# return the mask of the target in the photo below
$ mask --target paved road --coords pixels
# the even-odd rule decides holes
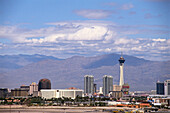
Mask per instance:
[[[100,112],[105,113],[109,113],[107,112],[103,112],[103,109],[107,110],[116,109],[133,109],[135,108],[119,107],[77,107],[61,106],[33,106],[29,107],[24,105],[0,105],[0,113],[88,113],[86,112],[91,113],[96,113]]]
[[[84,109],[10,109],[12,110],[8,109],[0,109],[0,113],[96,113],[100,112],[105,113],[109,113],[107,112],[102,112],[102,110],[90,110],[86,109],[88,110]]]

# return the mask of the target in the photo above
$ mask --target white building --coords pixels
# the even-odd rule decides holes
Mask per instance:
[[[164,94],[166,95],[170,95],[170,80],[166,80],[165,82],[164,80]]]
[[[43,98],[49,99],[54,98],[59,98],[59,92],[56,91],[58,90],[52,89],[44,89],[40,90],[41,92],[42,99]]]
[[[103,94],[103,87],[99,87],[99,94]]]
[[[50,99],[53,98],[59,98],[66,97],[70,98],[75,99],[77,95],[81,97],[83,96],[83,90],[77,89],[42,89],[41,92],[42,98]]]

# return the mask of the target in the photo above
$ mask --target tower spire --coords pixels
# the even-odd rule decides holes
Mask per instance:
[[[121,57],[123,57],[123,52],[121,50]]]

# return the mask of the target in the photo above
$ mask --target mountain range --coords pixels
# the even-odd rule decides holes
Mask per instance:
[[[78,56],[74,56],[70,58],[64,59],[60,59],[55,57],[36,54],[34,55],[8,55],[0,56],[0,87],[14,88],[18,87],[23,84],[28,85],[35,81],[37,84],[40,79],[45,78],[50,79],[52,84],[52,88],[65,88],[74,87],[78,88],[83,89],[84,85],[84,75],[88,74],[89,75],[93,75],[96,83],[98,87],[102,86],[102,79],[104,75],[109,75],[113,76],[113,84],[119,84],[119,61],[120,55],[112,53],[114,54],[108,54],[90,57]],[[129,83],[131,91],[138,90],[146,90],[146,91],[155,89],[157,80],[163,81],[170,78],[170,71],[169,69],[170,65],[170,61],[151,61],[127,55],[122,55],[125,59],[124,70],[124,75],[125,83]]]

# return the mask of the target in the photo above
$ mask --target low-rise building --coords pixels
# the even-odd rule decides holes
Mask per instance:
[[[20,87],[20,88],[11,89],[11,97],[18,97],[27,98],[29,94],[29,86],[23,85],[21,86]]]
[[[123,92],[121,91],[110,91],[110,97],[114,98],[119,99],[123,96]]]
[[[147,98],[147,99],[149,102],[151,99],[152,103],[152,104],[159,105],[165,105],[170,106],[170,96],[162,95],[149,95]],[[155,104],[156,103],[158,104]]]
[[[59,92],[57,90],[53,89],[44,89],[40,90],[42,98],[50,99],[53,98],[58,98],[59,96]]]
[[[29,94],[29,89],[27,88],[14,88],[16,89],[11,89],[11,97],[20,97],[27,98]]]
[[[83,95],[83,90],[77,89],[50,89],[52,90],[48,89],[42,89],[41,92],[42,98],[50,99],[53,98],[59,98],[66,97],[74,99],[77,97],[75,96],[79,96],[82,97]]]

